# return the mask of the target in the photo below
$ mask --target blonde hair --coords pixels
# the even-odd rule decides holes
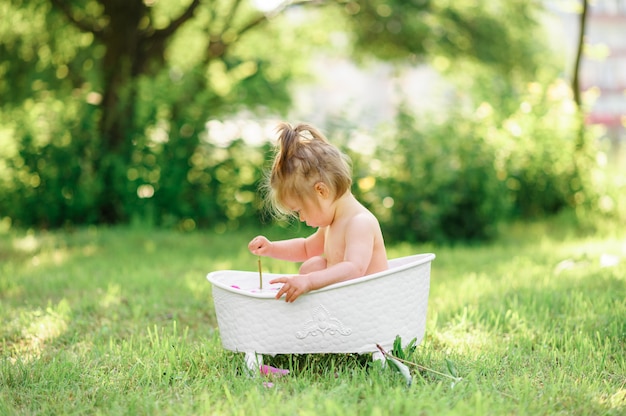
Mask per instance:
[[[352,183],[351,172],[348,157],[328,141],[324,135],[311,125],[303,123],[298,124],[294,127],[288,123],[282,122],[276,127],[279,135],[274,157],[272,168],[267,178],[266,184],[267,198],[275,214],[282,215],[296,215],[284,205],[285,199],[294,197],[303,200],[312,196],[314,192],[314,185],[319,182],[323,182],[330,190],[335,200],[350,189]]]

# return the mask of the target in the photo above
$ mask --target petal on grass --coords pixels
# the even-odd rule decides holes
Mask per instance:
[[[268,376],[272,375],[280,377],[281,376],[289,374],[289,370],[276,368],[268,365],[261,365],[259,369],[260,369],[260,374]]]

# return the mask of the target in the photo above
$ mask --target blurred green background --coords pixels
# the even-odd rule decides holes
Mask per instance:
[[[568,210],[582,226],[626,221],[624,160],[602,131],[583,122],[591,104],[577,80],[580,62],[567,55],[546,28],[550,13],[545,3],[523,0],[361,0],[276,1],[222,0],[2,0],[0,10],[0,228],[53,228],[100,224],[139,224],[185,230],[206,229],[221,232],[269,221],[257,190],[270,157],[276,121],[313,121],[354,161],[354,192],[380,219],[386,238],[397,242],[483,240],[497,235],[499,225],[517,220],[547,217]],[[351,88],[348,82],[328,87],[321,74],[344,69],[341,63],[374,74],[357,88],[357,99],[336,104],[334,94]],[[583,1],[560,1],[580,25],[584,25]],[[359,111],[364,101],[376,101],[382,89],[393,88],[395,98]],[[411,89],[406,77],[417,72],[428,76],[412,78],[421,88]],[[584,41],[574,46],[582,53]]]

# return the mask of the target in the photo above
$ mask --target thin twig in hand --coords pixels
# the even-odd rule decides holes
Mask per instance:
[[[258,264],[259,276],[260,288],[262,291],[263,287],[262,272],[262,269],[261,256],[258,256]]]

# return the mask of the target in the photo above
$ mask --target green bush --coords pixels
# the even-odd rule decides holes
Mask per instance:
[[[499,113],[484,101],[473,112],[454,107],[445,118],[430,116],[417,119],[406,111],[401,111],[397,120],[397,129],[383,132],[377,152],[370,158],[358,158],[357,184],[362,184],[356,190],[381,220],[387,236],[395,240],[421,241],[428,240],[443,241],[485,239],[494,236],[500,223],[514,219],[546,217],[571,208],[582,218],[593,212],[613,210],[620,198],[611,194],[601,169],[595,162],[597,151],[595,138],[585,137],[584,146],[579,145],[579,119],[569,95],[568,87],[558,81],[547,87],[532,83],[516,97],[518,101],[517,110],[509,115]],[[368,170],[368,166],[381,167]]]
[[[622,219],[624,179],[611,181],[590,136],[582,148],[577,145],[578,121],[561,84],[544,87],[532,83],[519,96],[518,110],[505,116],[484,102],[471,111],[452,107],[446,118],[424,115],[417,118],[401,110],[393,128],[381,128],[370,148],[349,145],[355,126],[334,126],[328,137],[349,152],[353,160],[355,185],[352,190],[379,218],[387,239],[398,241],[447,241],[485,239],[494,236],[500,223],[514,219],[549,216],[569,207],[586,220],[595,215]],[[19,226],[55,227],[106,222],[110,210],[123,221],[186,229],[200,228],[225,229],[259,222],[263,218],[258,184],[270,155],[270,143],[256,148],[237,138],[225,146],[210,142],[205,135],[201,103],[164,107],[168,93],[160,85],[166,81],[157,81],[139,90],[143,94],[154,90],[163,95],[143,101],[151,104],[137,109],[138,117],[131,148],[115,155],[103,153],[102,139],[94,133],[99,120],[97,109],[77,99],[62,101],[47,96],[21,111],[6,113],[3,122],[15,146],[0,148],[0,214]],[[160,109],[169,107],[181,112],[174,117]]]
[[[10,126],[17,137],[22,137],[14,146],[5,148],[6,153],[0,155],[3,160],[2,183],[0,187],[0,212],[18,225],[26,226],[59,227],[69,222],[87,224],[97,222],[96,197],[102,185],[91,158],[97,151],[96,143],[89,133],[95,121],[92,107],[79,105],[76,101],[69,100],[65,104],[51,98],[42,102],[30,105],[29,112],[13,112]]]
[[[562,80],[545,87],[537,83],[531,83],[520,96],[516,111],[509,115],[500,126],[494,126],[492,137],[495,152],[495,160],[500,177],[506,177],[507,187],[513,191],[516,217],[535,218],[554,214],[567,207],[574,207],[582,202],[580,198],[585,193],[592,193],[593,189],[584,189],[585,178],[589,176],[589,167],[585,165],[586,154],[577,145],[580,124],[575,106],[570,97],[570,89]],[[486,118],[486,122],[491,122],[491,118]]]
[[[482,134],[481,127],[470,120],[457,119],[441,124],[429,123],[425,120],[417,120],[405,114],[400,114],[398,131],[388,133],[396,138],[387,137],[375,157],[383,167],[378,175],[372,196],[365,196],[381,219],[386,235],[395,240],[418,241],[430,240],[443,241],[458,239],[483,239],[494,235],[498,222],[508,219],[511,208],[511,196],[503,180],[498,178],[493,162],[493,150]]]
[[[74,103],[51,102],[40,105],[29,112],[14,112],[23,118],[14,120],[12,133],[16,138],[15,147],[0,154],[0,218],[8,217],[15,226],[53,228],[77,224],[107,223],[109,218],[119,218],[124,222],[140,222],[144,224],[182,228],[235,226],[257,221],[258,202],[256,193],[268,148],[248,147],[241,139],[222,147],[204,140],[206,134],[197,131],[205,126],[193,127],[189,124],[170,126],[167,140],[162,142],[150,140],[150,128],[137,132],[133,148],[119,154],[103,154],[101,139],[93,134],[97,120],[95,108]]]

